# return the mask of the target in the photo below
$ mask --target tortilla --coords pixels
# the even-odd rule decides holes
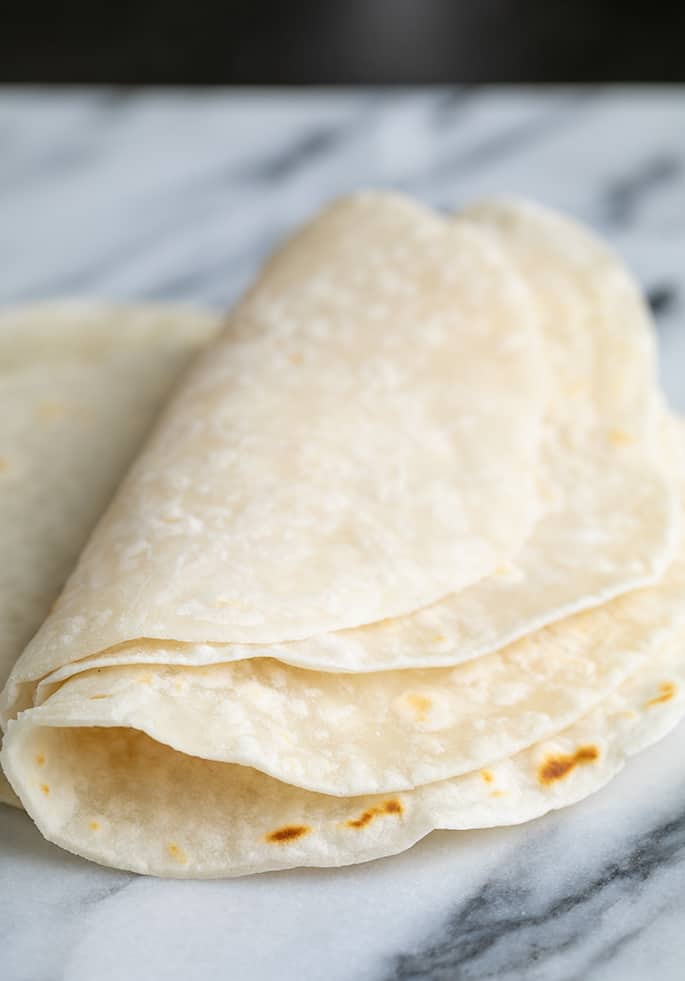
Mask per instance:
[[[87,538],[136,452],[182,368],[218,326],[218,315],[179,308],[141,307],[88,302],[64,302],[0,310],[0,621],[0,687],[4,684],[13,664],[50,609]],[[0,775],[0,800],[16,804],[16,798]]]
[[[272,642],[370,622],[411,611],[486,575],[517,551],[538,514],[535,486],[544,392],[535,310],[527,290],[489,236],[471,227],[456,227],[419,206],[393,195],[370,194],[351,197],[328,209],[270,261],[254,287],[234,310],[221,337],[187,379],[93,535],[57,607],[27,649],[14,680],[36,679],[61,665],[140,637],[208,642]]]
[[[596,237],[566,217],[525,201],[501,199],[467,209],[461,220],[475,221],[496,236],[528,283],[540,308],[546,367],[550,380],[539,485],[546,508],[520,553],[491,576],[407,617],[382,622],[376,627],[328,634],[285,645],[272,645],[271,655],[293,665],[337,671],[362,671],[455,664],[488,653],[566,615],[596,606],[626,591],[658,581],[673,556],[679,536],[679,507],[667,468],[661,461],[655,429],[661,409],[656,394],[655,338],[651,318],[638,289],[621,263]],[[254,656],[253,650],[236,646],[215,652],[219,661]],[[126,662],[130,652],[113,653],[111,661]],[[184,663],[193,663],[194,653],[187,652]]]
[[[301,864],[344,864],[399,851],[435,827],[473,827],[526,819],[601,785],[632,749],[665,730],[647,714],[664,704],[669,720],[682,711],[680,646],[685,632],[685,544],[664,573],[679,538],[679,454],[672,451],[654,378],[649,322],[625,274],[599,255],[586,263],[583,248],[537,217],[458,222],[459,258],[468,247],[495,257],[510,254],[541,304],[542,349],[552,374],[539,462],[541,385],[527,401],[515,383],[510,402],[524,410],[515,436],[528,451],[528,494],[518,538],[508,540],[507,566],[517,565],[555,510],[577,520],[567,541],[548,530],[537,543],[541,585],[559,567],[558,546],[584,535],[585,557],[607,574],[601,589],[620,592],[646,580],[652,584],[601,603],[605,593],[588,594],[594,574],[571,563],[568,588],[538,605],[538,615],[557,617],[575,602],[592,606],[503,647],[501,622],[494,633],[497,649],[461,664],[453,630],[449,667],[395,669],[371,660],[364,671],[336,675],[323,649],[320,671],[286,664],[279,651],[344,635],[336,616],[349,601],[360,625],[354,633],[383,633],[395,601],[418,602],[418,572],[423,562],[432,589],[445,566],[433,561],[445,540],[457,547],[457,530],[438,509],[439,541],[417,544],[414,504],[402,495],[443,479],[469,499],[469,467],[475,467],[475,486],[489,491],[486,461],[521,501],[520,458],[499,471],[499,440],[474,448],[460,423],[458,446],[466,463],[461,475],[445,468],[446,394],[426,427],[399,426],[397,459],[409,462],[409,440],[420,478],[388,488],[372,454],[354,449],[335,473],[341,486],[300,479],[298,440],[278,429],[277,407],[289,423],[293,395],[278,356],[305,338],[316,369],[304,377],[308,417],[295,415],[328,466],[337,466],[324,423],[344,427],[334,371],[317,387],[332,354],[345,373],[352,348],[398,354],[392,369],[405,370],[406,310],[421,325],[408,290],[392,315],[397,333],[370,331],[367,276],[379,290],[386,285],[351,234],[369,208],[363,241],[410,262],[405,279],[417,274],[427,243],[433,269],[447,253],[445,225],[424,220],[401,201],[368,196],[339,205],[303,233],[273,262],[237,311],[220,343],[177,396],[89,544],[57,607],[25,653],[3,697],[9,722],[1,758],[14,786],[46,838],[98,861],[157,874],[230,875]],[[417,403],[442,377],[432,355],[447,356],[421,335],[414,363],[435,368],[429,379],[406,369],[400,389],[386,372],[367,444],[376,452],[389,432],[391,394]],[[453,582],[449,603],[492,582],[476,581],[474,555],[494,557],[503,543],[490,520],[476,549],[476,512],[458,524],[468,572]],[[383,485],[391,534],[378,555],[330,548],[342,514],[356,545],[368,545],[353,522],[381,516],[378,480]],[[303,492],[308,519],[322,528],[323,562],[302,570],[291,563],[313,555],[297,508]],[[252,423],[259,434],[253,457],[250,424],[241,429],[248,367],[258,409]],[[337,334],[317,325],[337,269],[345,274],[333,284]],[[458,298],[467,333],[475,322],[479,338],[483,303]],[[500,395],[486,387],[452,404],[456,413]],[[523,346],[537,359],[535,309],[531,307]],[[297,477],[285,509],[274,475]],[[531,629],[528,609],[508,615],[516,629]],[[233,531],[221,495],[240,502]],[[527,297],[514,272],[505,296]],[[474,416],[481,435],[494,432],[487,414]],[[430,304],[448,302],[432,278]],[[242,595],[231,563],[244,561]],[[367,432],[353,402],[355,431]],[[274,489],[275,497],[258,498],[258,489]],[[425,615],[408,606],[402,619]],[[400,514],[409,522],[401,539]]]
[[[387,856],[406,849],[433,829],[467,829],[519,823],[580,800],[606,784],[622,767],[628,757],[665,735],[685,714],[685,630],[682,624],[644,666],[577,723],[543,742],[479,770],[399,794],[346,798],[311,793],[281,782],[247,767],[205,760],[175,751],[132,727],[51,728],[50,702],[12,722],[2,761],[43,834],[62,847],[97,862],[152,875],[201,878],[224,877],[299,866],[338,866]]]
[[[498,652],[457,667],[341,675],[298,669],[263,658],[201,668],[167,667],[163,648],[156,648],[160,659],[155,666],[137,665],[90,669],[63,681],[58,673],[45,679],[35,698],[40,707],[28,711],[36,726],[131,726],[190,756],[251,766],[286,783],[331,795],[344,796],[401,791],[461,774],[518,751],[572,724],[653,656],[685,623],[685,546],[658,586],[624,595],[599,608],[564,619]]]
[[[91,666],[152,662],[193,665],[219,663],[267,655],[292,665],[319,670],[354,672],[452,665],[488,654],[560,618],[599,605],[622,593],[657,582],[672,558],[679,536],[679,506],[668,464],[674,453],[658,434],[664,413],[656,389],[654,330],[638,289],[621,264],[595,237],[566,218],[525,202],[499,200],[469,210],[462,221],[477,222],[514,259],[538,303],[544,354],[549,380],[542,457],[536,483],[544,511],[521,550],[489,576],[412,614],[353,629],[323,633],[295,642],[270,644],[268,650],[249,645],[212,643],[167,645],[163,653],[136,641],[107,650],[105,643],[71,672]]]

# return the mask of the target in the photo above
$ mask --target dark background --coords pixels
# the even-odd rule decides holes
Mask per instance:
[[[627,81],[675,82],[685,80],[685,2],[608,2],[604,0],[340,0],[293,0],[270,3],[258,0],[144,0],[94,0],[45,4],[15,0],[0,13],[0,82],[33,83],[279,84],[544,82]]]

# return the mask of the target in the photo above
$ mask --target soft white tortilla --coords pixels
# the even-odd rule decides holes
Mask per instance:
[[[483,577],[519,548],[537,514],[536,477],[545,384],[535,312],[529,293],[496,244],[476,228],[454,226],[419,206],[393,195],[370,194],[353,197],[329,208],[270,261],[256,284],[234,311],[219,341],[189,376],[88,544],[58,606],[28,648],[14,679],[37,678],[62,665],[126,641],[153,637],[186,641],[280,641],[402,614]]]
[[[640,671],[571,727],[519,753],[474,772],[399,794],[346,798],[311,793],[280,782],[247,767],[209,761],[178,752],[132,728],[52,728],[49,702],[12,723],[3,761],[41,833],[65,849],[107,865],[160,876],[206,878],[232,876],[299,866],[339,866],[387,856],[406,849],[434,829],[467,829],[519,823],[580,800],[603,786],[622,768],[628,757],[661,738],[685,715],[685,632],[682,625]]]
[[[537,300],[548,384],[542,461],[536,483],[544,513],[519,553],[486,578],[408,616],[266,647],[214,643],[165,645],[164,650],[136,641],[107,650],[112,634],[97,634],[102,643],[89,660],[74,664],[84,645],[80,636],[75,651],[64,649],[60,662],[71,661],[62,677],[90,666],[153,662],[193,665],[219,663],[268,655],[293,665],[320,670],[355,672],[453,665],[489,653],[569,614],[598,605],[619,594],[657,581],[672,558],[679,536],[680,511],[669,467],[674,452],[661,435],[663,409],[656,391],[655,344],[651,319],[634,282],[617,259],[593,235],[570,220],[545,209],[519,201],[497,201],[469,210],[462,221],[475,222],[513,258]],[[30,681],[54,666],[35,653],[16,681]],[[169,631],[168,639],[181,640],[185,633]]]
[[[228,875],[300,864],[340,865],[398,851],[434,827],[466,827],[522,820],[565,802],[563,788],[575,786],[576,774],[593,774],[567,795],[571,800],[606,781],[629,750],[661,733],[668,723],[651,721],[649,714],[664,705],[673,720],[681,682],[679,653],[684,631],[685,560],[678,558],[661,582],[555,624],[502,651],[450,669],[372,672],[343,676],[299,670],[263,657],[273,649],[256,647],[254,660],[203,667],[173,667],[163,662],[190,645],[129,640],[123,656],[139,650],[162,661],[157,666],[121,665],[97,669],[91,659],[79,662],[76,675],[68,658],[49,677],[34,668],[14,701],[14,710],[40,701],[9,724],[2,757],[12,782],[45,836],[98,861],[154,873],[202,876]],[[610,418],[603,400],[614,387],[617,405],[629,402],[637,364],[628,357],[627,386],[607,375],[607,385],[563,432],[570,445],[575,445],[574,425],[583,432]],[[648,383],[640,391],[632,426],[612,442],[624,449],[640,445],[645,435],[658,442],[658,401]],[[670,482],[646,453],[647,474],[661,484],[656,500],[664,503],[662,564],[672,544],[674,522],[669,516]],[[83,630],[77,620],[78,578],[74,590],[74,618],[62,622],[65,643],[78,650]],[[641,704],[645,721],[631,729],[618,722],[616,712],[636,712]],[[617,689],[638,668],[641,688]],[[563,728],[593,705],[598,710],[571,730]],[[479,773],[468,771],[499,757],[502,762]],[[383,797],[348,797],[370,789],[383,791]]]
[[[4,683],[19,654],[47,614],[88,537],[182,369],[218,326],[218,315],[179,308],[141,307],[89,302],[61,302],[0,310],[0,687]],[[16,799],[0,776],[0,800],[16,803]]]
[[[340,675],[297,669],[264,657],[205,668],[166,667],[163,647],[156,666],[135,665],[90,669],[62,681],[59,672],[45,680],[35,698],[42,705],[29,711],[35,725],[133,727],[190,756],[251,766],[286,783],[329,795],[348,796],[406,790],[461,774],[518,751],[569,726],[656,654],[685,625],[685,545],[659,585],[627,594],[599,608],[564,619],[496,653],[456,667]]]

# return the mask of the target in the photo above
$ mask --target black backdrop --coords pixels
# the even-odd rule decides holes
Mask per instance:
[[[638,81],[685,81],[685,3],[590,0],[286,0],[270,3],[259,0],[77,0],[47,4],[6,0],[0,15],[0,81],[38,83],[278,84],[343,83]]]

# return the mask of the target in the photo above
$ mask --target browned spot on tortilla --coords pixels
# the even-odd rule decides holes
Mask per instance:
[[[490,796],[495,797],[495,798],[504,796],[507,792],[503,790],[495,790],[493,791],[492,791]]]
[[[615,427],[610,432],[609,437],[613,445],[619,447],[632,445],[635,441],[635,436],[627,431],[619,427]]]
[[[480,771],[480,775],[485,782],[490,783],[494,781],[494,777],[491,771],[485,769]]]
[[[147,685],[152,684],[152,675],[148,673],[141,675],[136,679],[136,683],[141,684],[145,684]]]
[[[43,766],[45,763],[45,758],[44,754],[40,753],[38,753],[35,757],[35,761],[38,766]]]
[[[427,696],[419,693],[409,693],[406,697],[407,704],[414,710],[418,721],[424,721],[432,705],[431,699]]]
[[[511,564],[501,564],[495,568],[494,574],[498,576],[503,576],[508,574],[512,572],[512,568]]]
[[[89,828],[93,831],[95,831],[99,830],[100,826],[99,822],[95,820],[91,820],[89,824]]]
[[[677,690],[677,686],[674,682],[666,681],[661,684],[659,688],[660,694],[649,700],[646,704],[647,709],[657,704],[666,702],[673,698]]]
[[[348,827],[359,829],[363,828],[378,816],[385,814],[403,814],[403,805],[397,798],[383,802],[385,803],[369,808],[360,814],[357,818],[348,820],[345,824]]]
[[[9,465],[8,460],[4,457],[0,457],[0,473],[5,473],[9,469]]]
[[[311,828],[305,825],[288,825],[270,832],[265,836],[265,840],[270,843],[287,843],[298,839],[310,833]]]
[[[44,783],[41,783],[40,786],[41,791],[46,795],[49,795],[50,791],[50,789],[48,785]]]
[[[433,643],[439,644],[444,643],[446,639],[444,635],[440,633],[438,633],[434,635],[433,639]]]
[[[298,365],[303,362],[303,356],[301,352],[295,352],[289,355],[289,359],[293,364]]]
[[[108,694],[103,693],[99,693],[92,696],[90,696],[90,700],[97,700],[106,699],[110,697]]]
[[[365,811],[357,818],[348,820],[346,823],[348,827],[361,828],[365,826],[374,819],[378,812],[376,808],[370,808]]]
[[[396,799],[392,799],[383,803],[383,811],[388,814],[402,814],[404,809],[402,803]]]
[[[596,746],[580,746],[574,754],[548,757],[538,768],[538,779],[543,784],[550,784],[565,777],[578,765],[583,765],[597,760],[600,754]]]
[[[183,849],[175,842],[170,842],[167,846],[167,852],[170,857],[181,864],[185,864],[187,861],[187,856]]]

